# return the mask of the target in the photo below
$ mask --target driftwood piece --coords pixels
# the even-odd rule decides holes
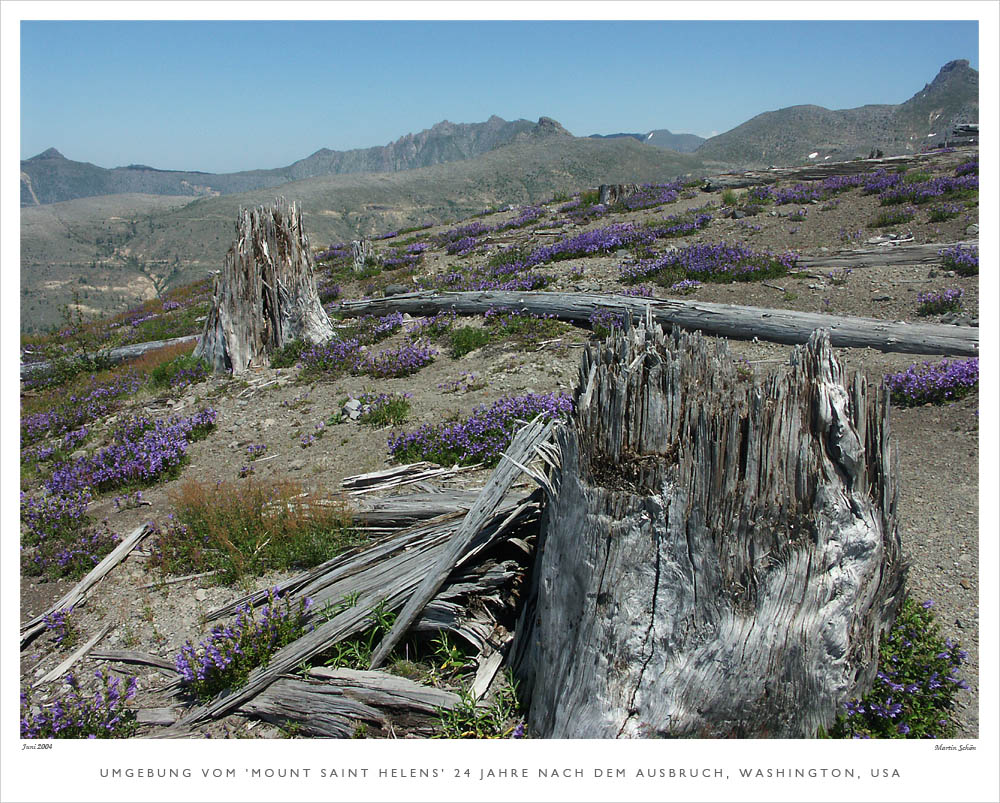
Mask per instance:
[[[60,610],[77,606],[85,600],[91,588],[97,583],[134,549],[151,530],[148,524],[142,524],[128,536],[69,591],[47,610],[22,625],[20,635],[21,650],[45,628],[44,618]]]
[[[461,698],[456,694],[382,672],[318,667],[310,670],[308,679],[281,678],[259,695],[243,704],[240,711],[283,725],[290,721],[299,724],[302,735],[350,739],[359,723],[372,726],[383,734],[391,733],[394,723],[405,724],[407,731],[428,734],[434,730],[438,710],[454,708]]]
[[[825,255],[804,256],[799,259],[798,266],[803,269],[880,267],[894,265],[917,265],[940,264],[941,258],[939,253],[942,249],[955,246],[978,247],[978,239],[948,243],[933,243],[877,246],[873,248],[847,250]]]
[[[138,723],[143,725],[166,726],[172,725],[176,721],[177,717],[176,713],[173,708],[165,707],[160,707],[156,708],[150,708],[138,709],[136,712],[136,719]]]
[[[493,306],[519,309],[538,315],[553,315],[560,319],[583,324],[598,309],[623,310],[641,318],[648,307],[655,322],[666,327],[676,326],[737,339],[758,339],[794,345],[806,343],[814,329],[823,328],[829,330],[832,344],[839,347],[870,348],[887,352],[976,356],[979,352],[978,328],[930,324],[908,324],[875,319],[672,299],[640,299],[621,295],[581,293],[484,291],[480,292],[420,292],[380,299],[343,302],[338,309],[347,316],[382,315],[397,311],[418,315],[432,315],[445,310],[453,310],[460,314],[481,314]]]
[[[485,521],[493,516],[512,484],[523,472],[522,466],[533,457],[535,447],[549,438],[553,424],[538,417],[518,432],[473,506],[453,536],[447,548],[432,566],[397,618],[393,626],[373,652],[371,663],[372,670],[378,668],[399,642],[427,603],[434,597],[446,579],[456,567]]]
[[[111,624],[105,624],[98,632],[60,664],[41,678],[34,684],[36,687],[55,680],[59,678],[90,651],[96,643],[102,639],[108,632],[111,628]]]
[[[530,729],[539,737],[814,737],[821,726],[829,726],[845,701],[866,692],[875,676],[879,637],[890,628],[903,593],[904,569],[897,530],[895,466],[889,443],[887,392],[870,392],[861,373],[846,381],[824,332],[794,353],[789,367],[750,382],[738,376],[724,341],[711,348],[702,336],[643,327],[617,334],[585,353],[573,422],[557,431],[563,467],[554,475],[555,499],[545,508],[531,592],[518,627],[516,660],[524,697],[530,701]]]
[[[241,373],[251,367],[262,364],[273,351],[296,339],[321,342],[333,337],[332,325],[319,300],[308,241],[302,226],[301,213],[297,205],[279,197],[272,205],[241,210],[236,225],[237,238],[227,252],[223,269],[215,278],[212,304],[194,354],[203,358],[218,372]]]

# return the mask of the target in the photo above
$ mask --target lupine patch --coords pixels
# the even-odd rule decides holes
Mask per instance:
[[[945,313],[951,311],[957,311],[961,309],[963,292],[962,288],[951,288],[936,292],[919,293],[917,299],[918,305],[917,314],[926,316]]]
[[[951,738],[955,736],[954,704],[960,690],[968,690],[968,683],[959,677],[959,669],[969,656],[952,639],[942,639],[931,610],[933,604],[930,600],[920,605],[907,598],[891,631],[880,642],[879,667],[874,687],[864,698],[847,701],[830,735],[836,738]]]
[[[219,692],[244,685],[251,671],[258,666],[265,665],[277,650],[306,633],[306,614],[312,602],[307,598],[295,607],[276,590],[268,590],[267,603],[259,610],[259,617],[255,617],[256,611],[249,605],[240,606],[233,624],[215,626],[208,637],[194,646],[189,640],[175,657],[174,662],[185,689],[200,699],[209,699]]]
[[[407,462],[427,460],[443,465],[469,465],[477,463],[492,465],[499,461],[501,453],[509,444],[520,423],[531,420],[538,414],[550,419],[570,412],[574,403],[569,395],[550,393],[546,394],[530,394],[514,397],[503,397],[492,405],[476,407],[468,418],[460,422],[438,425],[426,424],[413,431],[390,435],[388,441],[389,451],[396,459]]]
[[[886,375],[885,381],[890,391],[892,402],[900,406],[917,406],[929,403],[937,404],[960,399],[969,393],[978,386],[978,357],[967,360],[944,360],[936,364],[927,362],[911,365],[907,370],[894,374]]]
[[[628,261],[619,266],[620,278],[624,283],[635,283],[653,277],[660,283],[670,286],[683,278],[711,282],[750,281],[784,275],[796,265],[798,255],[791,251],[776,255],[768,251],[756,251],[740,243],[732,244],[721,243],[716,245],[696,244],[680,249],[673,250],[652,258]]]
[[[911,184],[900,184],[887,189],[880,193],[879,198],[882,205],[893,205],[907,203],[922,204],[941,197],[965,197],[973,195],[978,191],[979,183],[977,174],[968,174],[960,177],[945,176]]]
[[[91,700],[84,697],[77,679],[71,674],[66,677],[68,691],[52,703],[41,707],[40,711],[33,711],[34,707],[30,689],[21,692],[20,738],[25,739],[80,738],[128,738],[135,733],[135,713],[125,704],[135,696],[137,681],[136,677],[130,677],[126,690],[122,693],[120,680],[98,669],[94,672],[99,686]]]
[[[965,276],[979,275],[979,268],[978,247],[957,245],[938,252],[942,259],[942,266],[947,269],[953,270],[960,275]]]
[[[100,493],[134,483],[148,484],[179,467],[185,457],[189,443],[204,436],[214,427],[217,414],[213,409],[208,408],[191,417],[155,420],[147,416],[138,416],[121,423],[112,434],[114,443],[93,455],[57,465],[46,485],[53,494],[65,494],[79,488],[90,488]]]

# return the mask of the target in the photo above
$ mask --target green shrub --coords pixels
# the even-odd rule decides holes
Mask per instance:
[[[464,326],[450,331],[450,348],[453,358],[457,359],[489,343],[491,339],[491,334],[489,330],[470,326]]]
[[[271,368],[288,368],[293,366],[299,361],[301,353],[307,344],[302,339],[297,339],[289,342],[279,349],[272,353],[270,362]]]

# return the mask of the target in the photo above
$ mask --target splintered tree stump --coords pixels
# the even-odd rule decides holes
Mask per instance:
[[[334,336],[331,323],[319,300],[308,241],[302,226],[301,213],[297,205],[279,197],[274,203],[251,210],[241,209],[236,225],[237,237],[227,253],[223,270],[215,278],[212,306],[194,353],[207,361],[215,371],[237,374],[265,362],[272,352],[297,339],[320,343]]]
[[[529,727],[534,736],[553,738],[675,737],[806,738],[831,725],[844,702],[867,691],[874,679],[879,637],[891,627],[902,599],[905,572],[897,529],[894,457],[889,442],[887,393],[870,390],[859,373],[846,383],[824,331],[796,349],[788,367],[763,377],[749,377],[720,341],[713,345],[698,333],[665,334],[652,323],[613,335],[584,354],[573,420],[556,433],[561,456],[543,518],[533,579],[512,652],[530,710]]]
[[[598,197],[598,204],[614,204],[638,192],[641,188],[636,184],[605,184],[599,186]]]
[[[369,261],[374,258],[374,249],[372,243],[367,240],[356,240],[352,242],[353,272],[359,272],[363,271]]]

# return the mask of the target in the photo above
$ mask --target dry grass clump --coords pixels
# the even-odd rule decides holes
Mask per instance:
[[[221,582],[228,583],[270,571],[314,566],[360,543],[364,539],[351,525],[351,516],[344,506],[317,506],[304,504],[302,487],[295,482],[284,480],[262,484],[251,479],[240,482],[211,482],[185,481],[170,497],[176,513],[160,524],[152,562],[166,574],[179,574],[216,570]]]

